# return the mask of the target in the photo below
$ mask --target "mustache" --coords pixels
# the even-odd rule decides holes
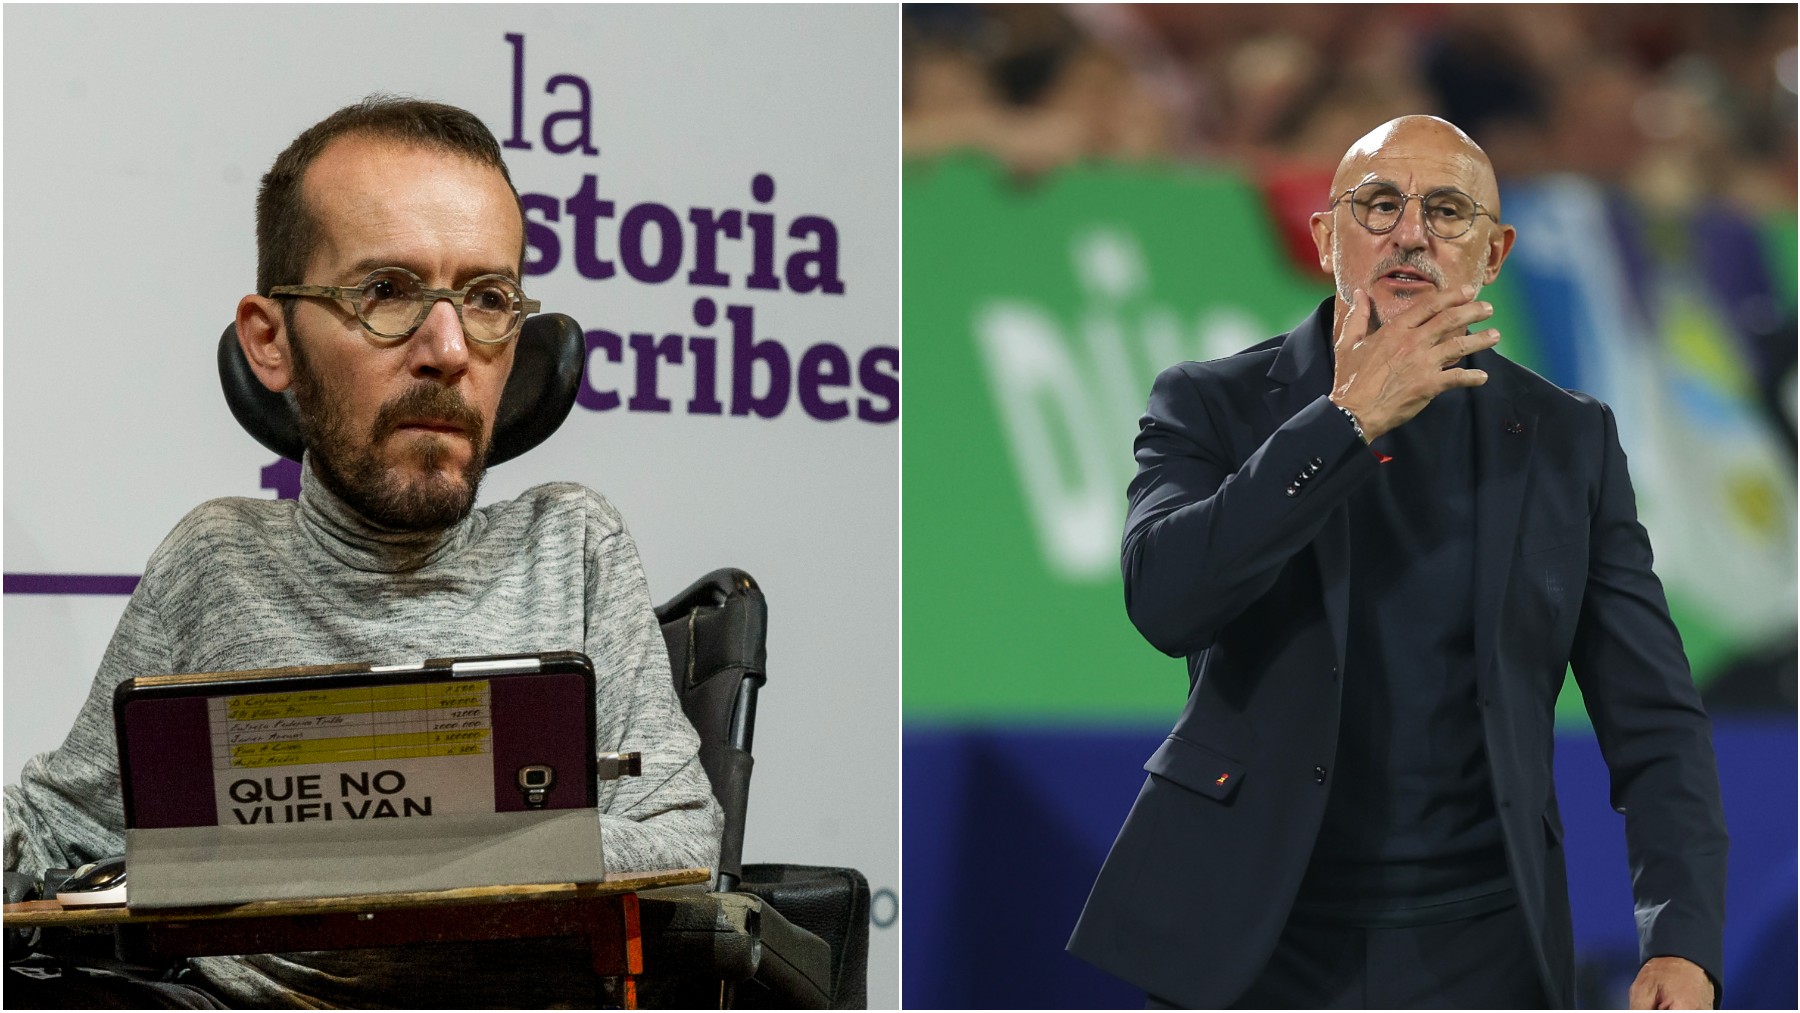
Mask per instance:
[[[1403,268],[1426,278],[1439,288],[1444,287],[1445,279],[1441,271],[1418,249],[1390,258],[1378,264],[1373,273],[1373,278],[1379,279],[1391,271]]]
[[[462,429],[476,443],[478,450],[484,443],[484,428],[482,416],[453,390],[429,381],[422,381],[386,403],[379,409],[372,426],[374,436],[378,439],[391,434],[402,423],[423,418],[445,422]]]

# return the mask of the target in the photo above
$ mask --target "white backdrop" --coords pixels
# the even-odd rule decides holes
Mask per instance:
[[[898,13],[894,7],[224,6],[189,7],[9,7],[4,14],[4,570],[9,574],[134,574],[181,515],[212,496],[262,495],[260,470],[275,461],[229,417],[212,364],[215,340],[254,281],[253,199],[260,175],[294,135],[332,110],[377,91],[432,98],[471,108],[501,137],[518,190],[539,196],[532,220],[556,236],[555,266],[525,279],[528,293],[594,331],[613,332],[589,358],[590,391],[555,438],[488,475],[484,503],[548,480],[577,480],[604,491],[633,529],[659,602],[716,566],[735,565],[755,574],[771,601],[770,678],[758,717],[756,773],[745,860],[855,865],[878,893],[869,976],[873,1006],[898,1003],[897,926],[898,836],[898,156]],[[7,594],[4,605],[4,777],[13,782],[27,756],[58,744],[85,694],[124,601],[122,596]],[[750,338],[767,345],[750,372],[756,394],[769,395],[773,360],[786,357],[786,404],[733,415],[733,378]],[[717,220],[737,210],[742,239],[718,238],[715,276],[704,278],[696,216]],[[737,341],[727,313],[746,306],[754,325]],[[549,266],[547,233],[534,229],[532,263]],[[769,235],[768,269],[755,270],[757,232]],[[711,299],[717,321],[696,323],[698,300]]]

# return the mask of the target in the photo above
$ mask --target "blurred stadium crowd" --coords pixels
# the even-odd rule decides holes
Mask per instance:
[[[1486,148],[1502,178],[1570,170],[1625,189],[1652,207],[1675,210],[1722,197],[1753,215],[1795,208],[1796,5],[1034,5],[906,5],[904,9],[904,150],[910,158],[969,148],[987,151],[1024,176],[1083,159],[1225,162],[1284,176],[1330,171],[1350,141],[1391,116],[1426,111],[1456,122]]]

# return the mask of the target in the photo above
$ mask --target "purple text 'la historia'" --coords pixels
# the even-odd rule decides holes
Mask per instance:
[[[756,336],[754,293],[841,297],[847,288],[840,271],[838,229],[828,217],[807,212],[783,221],[775,205],[776,181],[770,173],[751,173],[748,208],[688,207],[683,211],[655,201],[630,202],[603,195],[600,175],[586,171],[564,197],[532,192],[520,194],[526,217],[526,275],[547,275],[562,266],[595,283],[622,280],[648,285],[675,283],[697,288],[691,314],[693,327],[607,326],[586,330],[588,361],[578,402],[585,409],[775,418],[796,403],[805,415],[825,423],[852,418],[875,424],[892,423],[899,415],[899,349],[892,345],[870,347],[854,360],[844,347],[826,340],[800,348],[777,338]],[[595,157],[592,90],[584,78],[566,73],[549,76],[542,90],[565,106],[543,116],[535,141],[527,136],[524,34],[505,34],[511,53],[511,123],[503,148]],[[734,273],[728,263],[748,253],[748,269]],[[736,285],[747,291],[740,296],[725,294]]]

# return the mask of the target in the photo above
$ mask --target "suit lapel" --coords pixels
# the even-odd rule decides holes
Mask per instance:
[[[1473,634],[1477,685],[1484,687],[1494,655],[1500,609],[1516,546],[1526,479],[1537,433],[1537,413],[1517,397],[1514,387],[1499,378],[1507,374],[1508,365],[1491,351],[1476,354],[1473,364],[1489,372],[1490,382],[1477,390],[1472,405],[1476,532]]]
[[[1258,434],[1258,446],[1303,408],[1331,390],[1332,360],[1329,349],[1332,300],[1327,299],[1315,312],[1294,329],[1284,341],[1268,374],[1270,384],[1264,399],[1268,412],[1267,427]],[[1347,634],[1349,586],[1349,530],[1346,510],[1333,510],[1312,544],[1320,576],[1326,617],[1335,650],[1335,662],[1342,670]]]

